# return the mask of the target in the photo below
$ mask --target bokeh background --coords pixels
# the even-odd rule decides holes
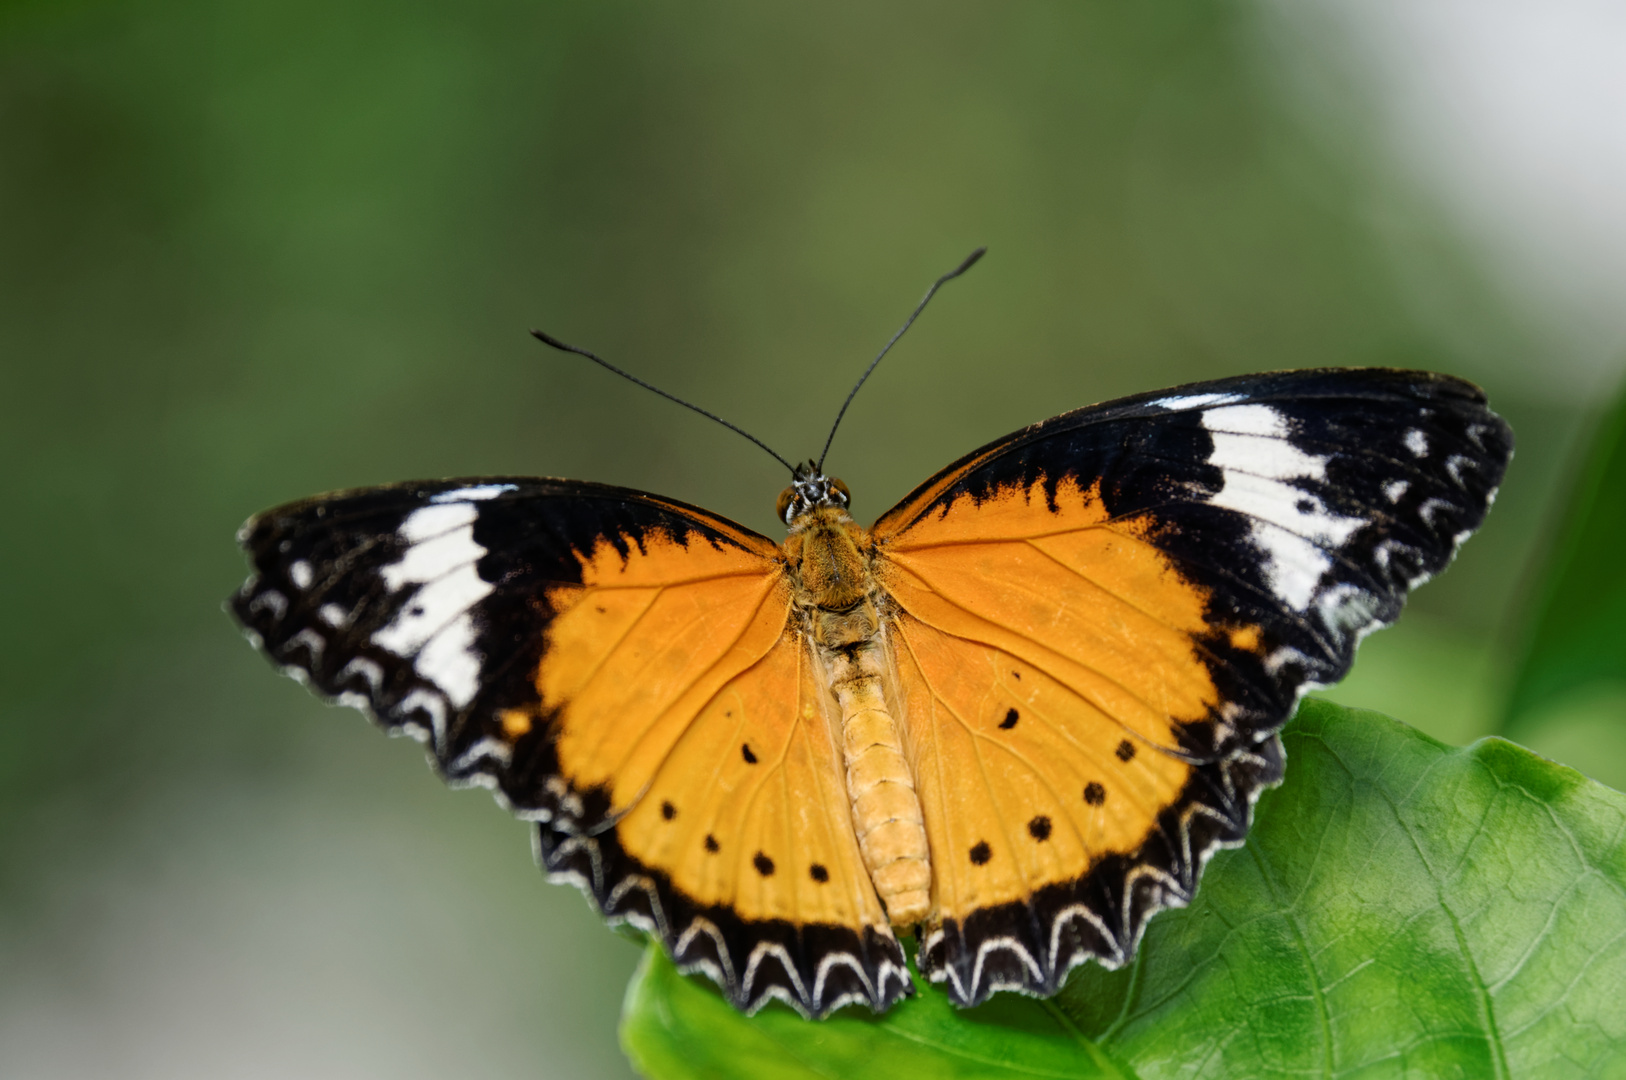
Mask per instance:
[[[354,712],[324,708],[248,650],[219,607],[245,573],[232,533],[248,513],[310,492],[407,478],[486,473],[546,473],[656,489],[769,530],[782,470],[740,438],[525,336],[537,324],[749,427],[792,458],[814,453],[847,387],[932,279],[981,243],[991,254],[939,298],[854,404],[829,461],[869,520],[944,462],[1014,428],[1080,404],[1185,381],[1270,368],[1385,363],[1449,370],[1481,383],[1518,432],[1519,452],[1492,518],[1447,576],[1421,590],[1401,626],[1370,639],[1339,699],[1384,710],[1453,743],[1497,730],[1521,614],[1586,436],[1624,371],[1626,299],[1626,19],[1614,5],[1342,0],[1111,4],[523,2],[7,0],[0,4],[0,1009],[0,1077],[625,1077],[614,1024],[637,950],[531,866],[526,832],[479,791],[443,791],[412,743],[382,739]],[[1520,730],[1523,741],[1608,783],[1626,786],[1626,698],[1608,692],[1558,703]]]

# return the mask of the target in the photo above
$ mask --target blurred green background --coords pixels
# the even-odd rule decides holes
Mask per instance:
[[[1622,325],[1581,319],[1553,275],[1520,278],[1518,251],[1476,232],[1449,183],[1413,163],[1395,131],[1393,86],[1361,63],[1343,4],[1045,4],[468,3],[9,2],[0,7],[0,634],[0,1075],[22,1077],[627,1076],[614,1028],[636,948],[603,928],[574,890],[546,885],[528,860],[526,832],[480,792],[444,792],[412,743],[384,741],[353,712],[325,709],[246,647],[219,607],[246,572],[232,533],[250,512],[315,491],[417,477],[528,472],[628,484],[700,503],[769,533],[782,470],[739,438],[525,336],[536,324],[753,429],[790,458],[813,454],[851,381],[935,276],[982,243],[990,256],[942,294],[857,400],[829,459],[868,521],[934,469],[984,441],[1070,407],[1185,381],[1270,368],[1378,363],[1443,369],[1481,382],[1518,432],[1519,452],[1489,524],[1331,696],[1386,711],[1454,743],[1496,728],[1527,600],[1585,439],[1621,371]],[[1524,723],[1519,739],[1608,783],[1626,786],[1626,696],[1606,686]]]

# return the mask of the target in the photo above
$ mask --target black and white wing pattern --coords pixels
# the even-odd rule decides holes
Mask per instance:
[[[1170,516],[1161,547],[1178,561],[1232,585],[1215,589],[1214,598],[1232,609],[1212,612],[1217,620],[1251,619],[1276,632],[1263,662],[1273,682],[1296,695],[1344,678],[1362,636],[1397,619],[1408,593],[1444,569],[1489,511],[1513,451],[1512,433],[1474,385],[1445,375],[1388,369],[1335,369],[1254,375],[1139,399],[1147,406],[1179,415],[1172,423],[1147,426],[1142,475],[1158,470],[1158,461],[1185,455],[1186,467],[1169,471],[1168,488],[1185,490],[1181,513]],[[1116,484],[1120,509],[1139,498],[1166,499],[1171,495],[1140,491],[1132,473]]]

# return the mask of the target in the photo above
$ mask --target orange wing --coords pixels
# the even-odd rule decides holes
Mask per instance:
[[[1224,776],[1202,777],[1189,730],[1211,717],[1221,697],[1193,642],[1206,634],[1205,590],[1180,576],[1135,521],[1110,521],[1097,492],[1068,481],[1048,499],[1012,486],[964,515],[904,534],[883,546],[881,581],[897,609],[890,627],[903,714],[932,852],[936,917],[922,942],[923,968],[950,981],[956,997],[969,1002],[998,989],[1055,989],[1073,953],[1120,959],[1134,946],[1123,930],[1137,921],[1123,901],[1149,906],[1187,897],[1194,885],[1188,858],[1167,858],[1187,848],[1192,815],[1209,812],[1191,790]],[[1280,764],[1270,747],[1236,764],[1267,776]],[[1144,856],[1153,841],[1161,860]],[[1235,806],[1220,816],[1235,825]]]
[[[583,562],[582,585],[562,587],[548,595],[556,614],[538,676],[541,708],[552,707],[558,774],[573,793],[593,792],[604,807],[602,819],[566,831],[559,820],[539,833],[543,862],[553,875],[581,883],[608,916],[627,919],[662,938],[681,968],[705,971],[748,1012],[775,996],[814,1016],[858,1000],[880,1009],[909,991],[906,965],[863,864],[852,826],[828,692],[815,677],[810,646],[789,622],[790,592],[777,565],[742,572],[733,556],[655,544],[626,559],[605,543]]]
[[[272,658],[331,697],[366,708],[383,726],[422,737],[448,781],[491,785],[519,815],[536,820],[540,855],[550,873],[577,882],[608,918],[632,922],[659,937],[681,967],[706,971],[745,1010],[776,996],[815,1016],[856,1000],[880,1009],[910,992],[906,963],[863,867],[850,821],[839,749],[831,736],[829,696],[810,675],[810,650],[789,620],[790,598],[776,544],[731,522],[669,500],[599,485],[501,478],[408,485],[321,497],[261,514],[243,532],[257,571],[233,603],[239,616]]]
[[[1246,377],[1067,413],[977,451],[929,481],[875,525],[876,574],[889,599],[887,624],[900,708],[932,854],[934,915],[922,939],[919,965],[960,1004],[976,1004],[998,989],[1054,994],[1070,968],[1094,956],[1111,967],[1129,958],[1150,913],[1189,900],[1208,853],[1245,836],[1257,792],[1280,779],[1284,759],[1275,734],[1307,686],[1341,678],[1363,633],[1395,618],[1408,586],[1440,568],[1484,514],[1507,459],[1507,431],[1472,386],[1416,372],[1318,372]],[[1396,446],[1425,461],[1395,460]]]

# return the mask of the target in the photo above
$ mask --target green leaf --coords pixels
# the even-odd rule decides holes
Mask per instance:
[[[848,1009],[822,1022],[807,1021],[776,1003],[750,1019],[742,1016],[705,982],[680,975],[657,946],[651,945],[629,988],[622,1026],[622,1044],[644,1075],[665,1080],[738,1077],[777,1080],[836,1077],[885,1077],[891,1080],[926,1078],[997,1078],[1013,1080],[1131,1075],[1113,1067],[1093,1044],[1083,1039],[1058,1004],[1022,998],[999,1000],[965,1013],[950,1007],[944,994],[916,978],[917,996],[878,1019],[862,1009]]]
[[[1499,738],[1452,749],[1381,715],[1308,699],[1283,734],[1289,763],[1286,783],[1260,800],[1254,832],[1244,847],[1215,855],[1192,907],[1155,917],[1132,966],[1114,973],[1089,965],[1051,1002],[1002,995],[979,1009],[957,1012],[930,986],[880,1019],[854,1008],[815,1024],[774,1005],[751,1019],[734,1012],[705,982],[680,975],[653,949],[628,992],[622,1039],[635,1064],[650,1077],[881,1077],[1259,1077],[1279,1075],[1626,1076],[1626,797]]]
[[[1614,690],[1612,714],[1617,726],[1626,727],[1626,565],[1622,537],[1626,535],[1626,394],[1625,390],[1595,432],[1563,527],[1537,588],[1518,669],[1507,704],[1502,730],[1511,733],[1533,730],[1553,708],[1590,691],[1595,697],[1601,684]]]

